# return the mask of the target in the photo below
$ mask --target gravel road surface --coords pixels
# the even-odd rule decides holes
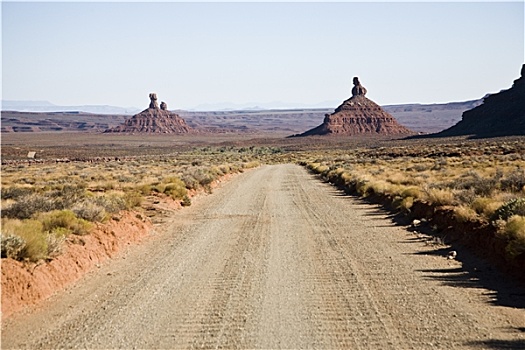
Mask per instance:
[[[323,183],[299,166],[289,164],[262,167],[240,175],[183,210],[174,213],[153,238],[94,271],[73,286],[57,294],[37,308],[11,317],[2,325],[2,348],[101,348],[181,349],[186,348],[299,349],[525,349],[525,292],[522,287],[504,283],[504,279],[488,266],[459,251],[458,258],[466,257],[464,262],[446,259],[447,248],[426,244],[421,236],[393,224],[387,214],[378,207],[341,194],[331,186]]]

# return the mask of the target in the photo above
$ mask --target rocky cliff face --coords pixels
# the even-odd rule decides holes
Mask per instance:
[[[489,96],[485,98],[482,104],[470,110],[464,112],[462,116],[462,120],[455,125],[433,136],[442,137],[468,135],[472,135],[476,137],[489,137],[504,136],[525,135],[525,63],[521,70],[521,77],[515,80],[511,88]]]
[[[327,135],[355,136],[362,135],[409,135],[415,133],[398,123],[394,117],[382,109],[379,105],[365,97],[367,91],[360,83],[357,77],[355,77],[352,92],[352,97],[345,101],[331,114],[326,114],[323,124],[298,136]]]
[[[185,120],[178,115],[167,110],[167,104],[163,102],[158,106],[156,94],[152,93],[150,96],[150,104],[148,108],[126,120],[122,125],[105,130],[106,133],[144,133],[167,134],[184,134],[193,132],[192,128],[186,124]]]

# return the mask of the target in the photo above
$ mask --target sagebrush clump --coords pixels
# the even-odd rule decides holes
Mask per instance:
[[[191,206],[191,200],[188,191],[203,189],[211,193],[212,183],[222,176],[243,171],[260,165],[259,161],[254,159],[254,155],[267,156],[280,153],[274,149],[222,147],[218,148],[208,147],[169,155],[140,157],[126,161],[114,160],[94,163],[76,162],[45,164],[3,166],[2,186],[1,190],[2,202],[2,257],[33,261],[50,258],[60,253],[62,246],[69,234],[82,235],[89,234],[95,223],[104,222],[122,210],[140,210],[145,197],[160,193],[180,202],[182,206]]]

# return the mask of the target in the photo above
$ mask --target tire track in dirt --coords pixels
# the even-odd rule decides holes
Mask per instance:
[[[297,165],[265,166],[241,175],[190,207],[176,213],[158,236],[119,259],[105,265],[73,287],[57,295],[37,309],[13,317],[2,325],[2,348],[199,348],[432,349],[436,348],[481,349],[492,341],[518,343],[523,340],[525,321],[523,310],[491,306],[481,294],[488,291],[452,287],[428,277],[429,272],[462,269],[459,262],[419,253],[431,252],[432,248],[409,240],[414,235],[395,225],[376,208],[340,194],[330,186],[322,183]]]

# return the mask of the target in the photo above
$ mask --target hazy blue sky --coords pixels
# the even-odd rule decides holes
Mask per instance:
[[[519,74],[524,58],[524,2],[446,3],[413,2],[403,3],[378,2],[374,3],[339,2],[335,3],[209,3],[71,2],[39,3],[2,2],[2,95],[4,100],[45,100],[61,105],[101,104],[145,108],[149,102],[148,94],[154,91],[171,109],[190,108],[207,103],[230,102],[236,103],[285,101],[290,104],[314,104],[326,101],[342,101],[350,96],[353,76],[358,76],[368,91],[368,97],[380,104],[436,103],[474,99],[510,87]]]

